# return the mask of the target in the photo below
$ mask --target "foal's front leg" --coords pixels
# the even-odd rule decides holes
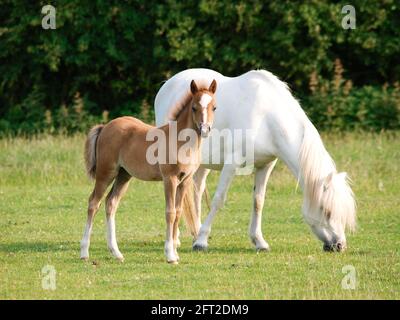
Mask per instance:
[[[173,235],[174,247],[175,253],[179,261],[179,257],[176,249],[180,246],[180,242],[179,238],[180,234],[179,227],[179,222],[182,214],[183,206],[183,201],[185,196],[187,192],[188,185],[192,182],[192,178],[188,177],[180,183],[177,188],[175,205],[176,211],[176,217],[173,230]]]
[[[166,222],[167,226],[166,231],[165,254],[167,259],[167,262],[173,264],[178,264],[178,258],[174,246],[174,226],[176,218],[176,213],[175,202],[177,187],[177,177],[173,176],[174,177],[164,177],[164,186],[166,206]]]

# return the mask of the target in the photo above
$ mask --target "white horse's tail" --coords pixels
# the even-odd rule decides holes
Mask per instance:
[[[349,184],[349,180],[345,172],[337,173],[335,165],[325,148],[319,134],[315,128],[311,123],[306,123],[304,130],[304,135],[299,155],[301,175],[302,175],[308,210],[314,213],[318,213],[326,215],[318,218],[323,218],[331,224],[351,231],[355,230],[356,224],[356,206],[353,193]]]

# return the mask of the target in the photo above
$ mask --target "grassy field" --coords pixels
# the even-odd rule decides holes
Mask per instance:
[[[104,206],[96,217],[89,263],[79,260],[79,243],[85,223],[87,199],[93,184],[86,178],[82,158],[83,136],[66,137],[45,137],[33,140],[15,139],[0,139],[0,299],[215,299],[383,299],[400,299],[400,133],[394,134],[350,134],[343,136],[325,135],[323,139],[341,171],[346,170],[354,181],[353,188],[357,198],[359,219],[358,232],[348,237],[349,248],[345,253],[335,254],[323,252],[321,243],[312,235],[301,216],[301,191],[295,191],[296,181],[280,161],[271,178],[264,210],[263,227],[264,234],[271,247],[271,252],[257,254],[250,243],[247,234],[252,202],[252,177],[242,176],[236,177],[229,193],[227,204],[216,218],[208,252],[191,252],[191,238],[185,233],[180,251],[181,263],[176,266],[166,264],[163,252],[164,230],[164,204],[162,184],[133,181],[117,215],[117,232],[120,248],[125,257],[125,263],[119,263],[111,258],[105,242]],[[43,290],[42,285],[42,268],[47,265],[54,266],[56,273],[56,290]],[[356,289],[348,290],[342,289],[343,266],[354,266],[356,273]],[[209,179],[210,194],[215,190],[219,173],[213,173]]]

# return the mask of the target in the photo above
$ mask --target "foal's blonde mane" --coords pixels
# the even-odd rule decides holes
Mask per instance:
[[[189,104],[193,97],[192,93],[189,91],[187,92],[186,92],[184,96],[177,102],[173,108],[171,108],[168,118],[171,121],[175,121],[177,120],[179,116],[188,104]]]
[[[169,112],[168,120],[172,121],[176,121],[182,112],[185,108],[191,101],[193,97],[193,95],[190,90],[187,90],[187,91]],[[195,80],[198,88],[199,92],[205,92],[203,93],[209,92],[208,87],[205,81],[203,80],[204,81]]]

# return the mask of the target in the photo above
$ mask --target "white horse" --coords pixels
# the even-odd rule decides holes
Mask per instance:
[[[353,193],[349,185],[346,173],[338,173],[334,162],[326,150],[319,134],[289,90],[286,84],[266,70],[254,70],[237,77],[226,77],[219,73],[208,69],[188,69],[175,75],[164,83],[155,99],[156,126],[167,124],[170,106],[174,106],[179,97],[178,93],[187,88],[192,79],[208,81],[215,79],[220,87],[216,94],[217,105],[213,127],[220,130],[253,129],[252,143],[254,148],[253,161],[255,170],[253,211],[250,226],[250,237],[257,250],[269,250],[269,245],[264,239],[261,228],[261,220],[267,182],[278,158],[288,166],[302,188],[304,196],[303,208],[303,216],[315,234],[323,243],[323,249],[327,251],[340,251],[346,248],[345,229],[354,230],[356,222],[356,211]],[[221,149],[215,148],[209,149],[205,143],[202,147],[202,164],[194,176],[195,192],[194,200],[198,218],[201,223],[201,198],[206,186],[206,178],[211,169],[222,170],[216,192],[212,200],[209,214],[205,220],[193,245],[193,249],[202,250],[207,248],[212,221],[225,201],[228,189],[237,169],[242,164],[224,161],[227,152],[234,154],[243,152],[241,147],[223,145]],[[223,154],[220,161],[216,163],[213,154],[222,152]],[[208,140],[213,136],[212,132]]]

